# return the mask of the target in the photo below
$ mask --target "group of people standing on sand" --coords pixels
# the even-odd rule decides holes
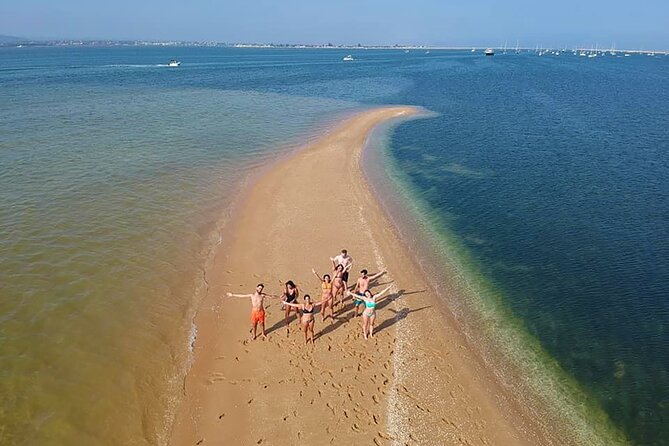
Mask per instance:
[[[251,298],[251,338],[256,340],[258,324],[261,328],[261,336],[265,337],[265,326],[266,314],[264,306],[264,298],[281,298],[287,335],[290,333],[290,321],[291,313],[295,313],[301,321],[305,342],[314,342],[315,309],[319,306],[323,323],[329,316],[330,324],[334,323],[335,313],[344,309],[345,301],[349,296],[353,298],[355,316],[362,316],[362,328],[364,338],[373,337],[374,326],[376,317],[376,307],[379,298],[389,291],[390,285],[375,295],[369,290],[370,282],[382,275],[385,271],[370,275],[366,269],[360,270],[360,276],[351,290],[348,285],[349,271],[352,266],[353,262],[346,249],[342,249],[340,254],[330,258],[332,265],[332,275],[328,274],[319,275],[314,268],[312,272],[320,282],[322,294],[320,302],[313,302],[309,294],[305,294],[302,302],[299,302],[300,293],[296,284],[291,280],[281,283],[285,290],[279,295],[265,293],[263,283],[258,284],[254,293],[250,294],[242,294],[226,293],[230,297]]]

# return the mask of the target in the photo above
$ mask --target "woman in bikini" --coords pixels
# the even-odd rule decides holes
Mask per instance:
[[[333,299],[338,307],[342,305],[344,298],[346,290],[345,289],[345,283],[343,279],[344,275],[347,271],[350,266],[345,267],[341,264],[336,264],[333,259],[333,277],[334,275],[332,293]],[[337,296],[339,296],[339,300],[337,302]]]
[[[296,285],[292,280],[288,280],[285,284],[285,290],[282,297],[284,302],[285,320],[284,318],[287,331],[287,335],[289,335],[289,331],[290,315],[293,310],[295,312],[297,317],[299,318],[299,306],[291,305],[286,305],[286,303],[291,304],[296,304],[299,296],[299,291]]]
[[[322,298],[320,304],[321,308],[322,322],[324,322],[326,318],[326,309],[330,310],[331,325],[334,321],[333,299],[332,290],[332,282],[329,274],[325,274],[321,277],[312,267],[313,274],[318,278],[321,283],[322,293]]]
[[[370,290],[366,290],[363,295],[358,295],[357,297],[365,302],[365,309],[362,315],[362,326],[364,338],[373,337],[373,332],[376,315],[376,311],[377,299],[379,298],[389,290],[391,286],[390,285],[383,290],[375,295],[372,294]],[[349,295],[353,296],[353,292],[347,291]]]
[[[300,304],[284,301],[284,305],[290,308],[300,309],[302,313],[302,318],[301,320],[304,332],[305,342],[306,344],[310,340],[313,346],[314,340],[314,328],[315,322],[314,313],[317,306],[321,305],[321,303],[312,304],[310,296],[307,293],[304,297],[304,303]]]

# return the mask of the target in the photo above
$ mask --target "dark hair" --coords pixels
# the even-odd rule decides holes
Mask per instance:
[[[367,269],[363,269],[359,272],[361,272],[361,274],[367,275],[368,273]]]
[[[260,287],[264,288],[264,284],[262,283],[258,283],[256,287]]]
[[[310,301],[311,299],[311,298],[309,294],[305,294],[303,298],[305,300],[309,299]]]
[[[323,276],[323,280],[327,277],[329,279],[331,279],[331,276],[328,274],[324,274]]]
[[[341,253],[346,254],[347,254],[347,249],[343,249],[342,248]]]
[[[342,271],[344,268],[345,267],[341,264],[339,264],[335,267],[335,271],[336,270],[341,267]]]
[[[373,297],[373,295],[369,289],[367,290],[363,293],[366,297],[367,295],[367,293],[369,293],[369,297]]]

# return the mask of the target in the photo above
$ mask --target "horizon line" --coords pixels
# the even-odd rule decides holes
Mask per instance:
[[[216,40],[186,40],[148,39],[62,38],[40,38],[34,39],[5,35],[1,36],[13,40],[4,42],[0,41],[0,46],[22,46],[26,45],[35,46],[54,44],[69,45],[92,45],[115,44],[133,46],[221,46],[241,48],[263,47],[268,48],[274,47],[335,49],[416,49],[455,50],[465,50],[491,48],[491,49],[513,51],[517,49],[525,51],[532,50],[574,50],[610,52],[610,51],[636,53],[658,53],[669,54],[669,50],[665,49],[618,48],[614,47],[606,48],[596,46],[565,46],[545,47],[536,43],[534,47],[526,46],[490,45],[474,44],[449,46],[445,45],[402,43],[366,44],[358,43],[354,44],[328,42],[324,43],[289,43],[267,42],[228,42]]]

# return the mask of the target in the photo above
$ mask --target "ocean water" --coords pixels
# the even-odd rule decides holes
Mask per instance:
[[[571,56],[501,55],[489,58],[467,52],[354,51],[355,62],[342,64],[343,51],[196,48],[0,48],[0,412],[0,444],[164,444],[189,356],[192,317],[202,285],[202,272],[212,248],[223,237],[228,207],[253,170],[325,130],[332,121],[369,106],[400,103],[425,107],[434,115],[395,126],[378,153],[404,203],[414,203],[421,223],[475,296],[460,303],[470,317],[483,308],[492,308],[495,326],[509,324],[525,341],[504,340],[506,345],[532,345],[543,361],[518,351],[518,363],[556,375],[575,393],[570,399],[603,414],[635,444],[668,444],[669,406],[669,185],[668,140],[669,58],[648,56],[583,58]],[[173,56],[184,62],[177,70],[163,66]]]

